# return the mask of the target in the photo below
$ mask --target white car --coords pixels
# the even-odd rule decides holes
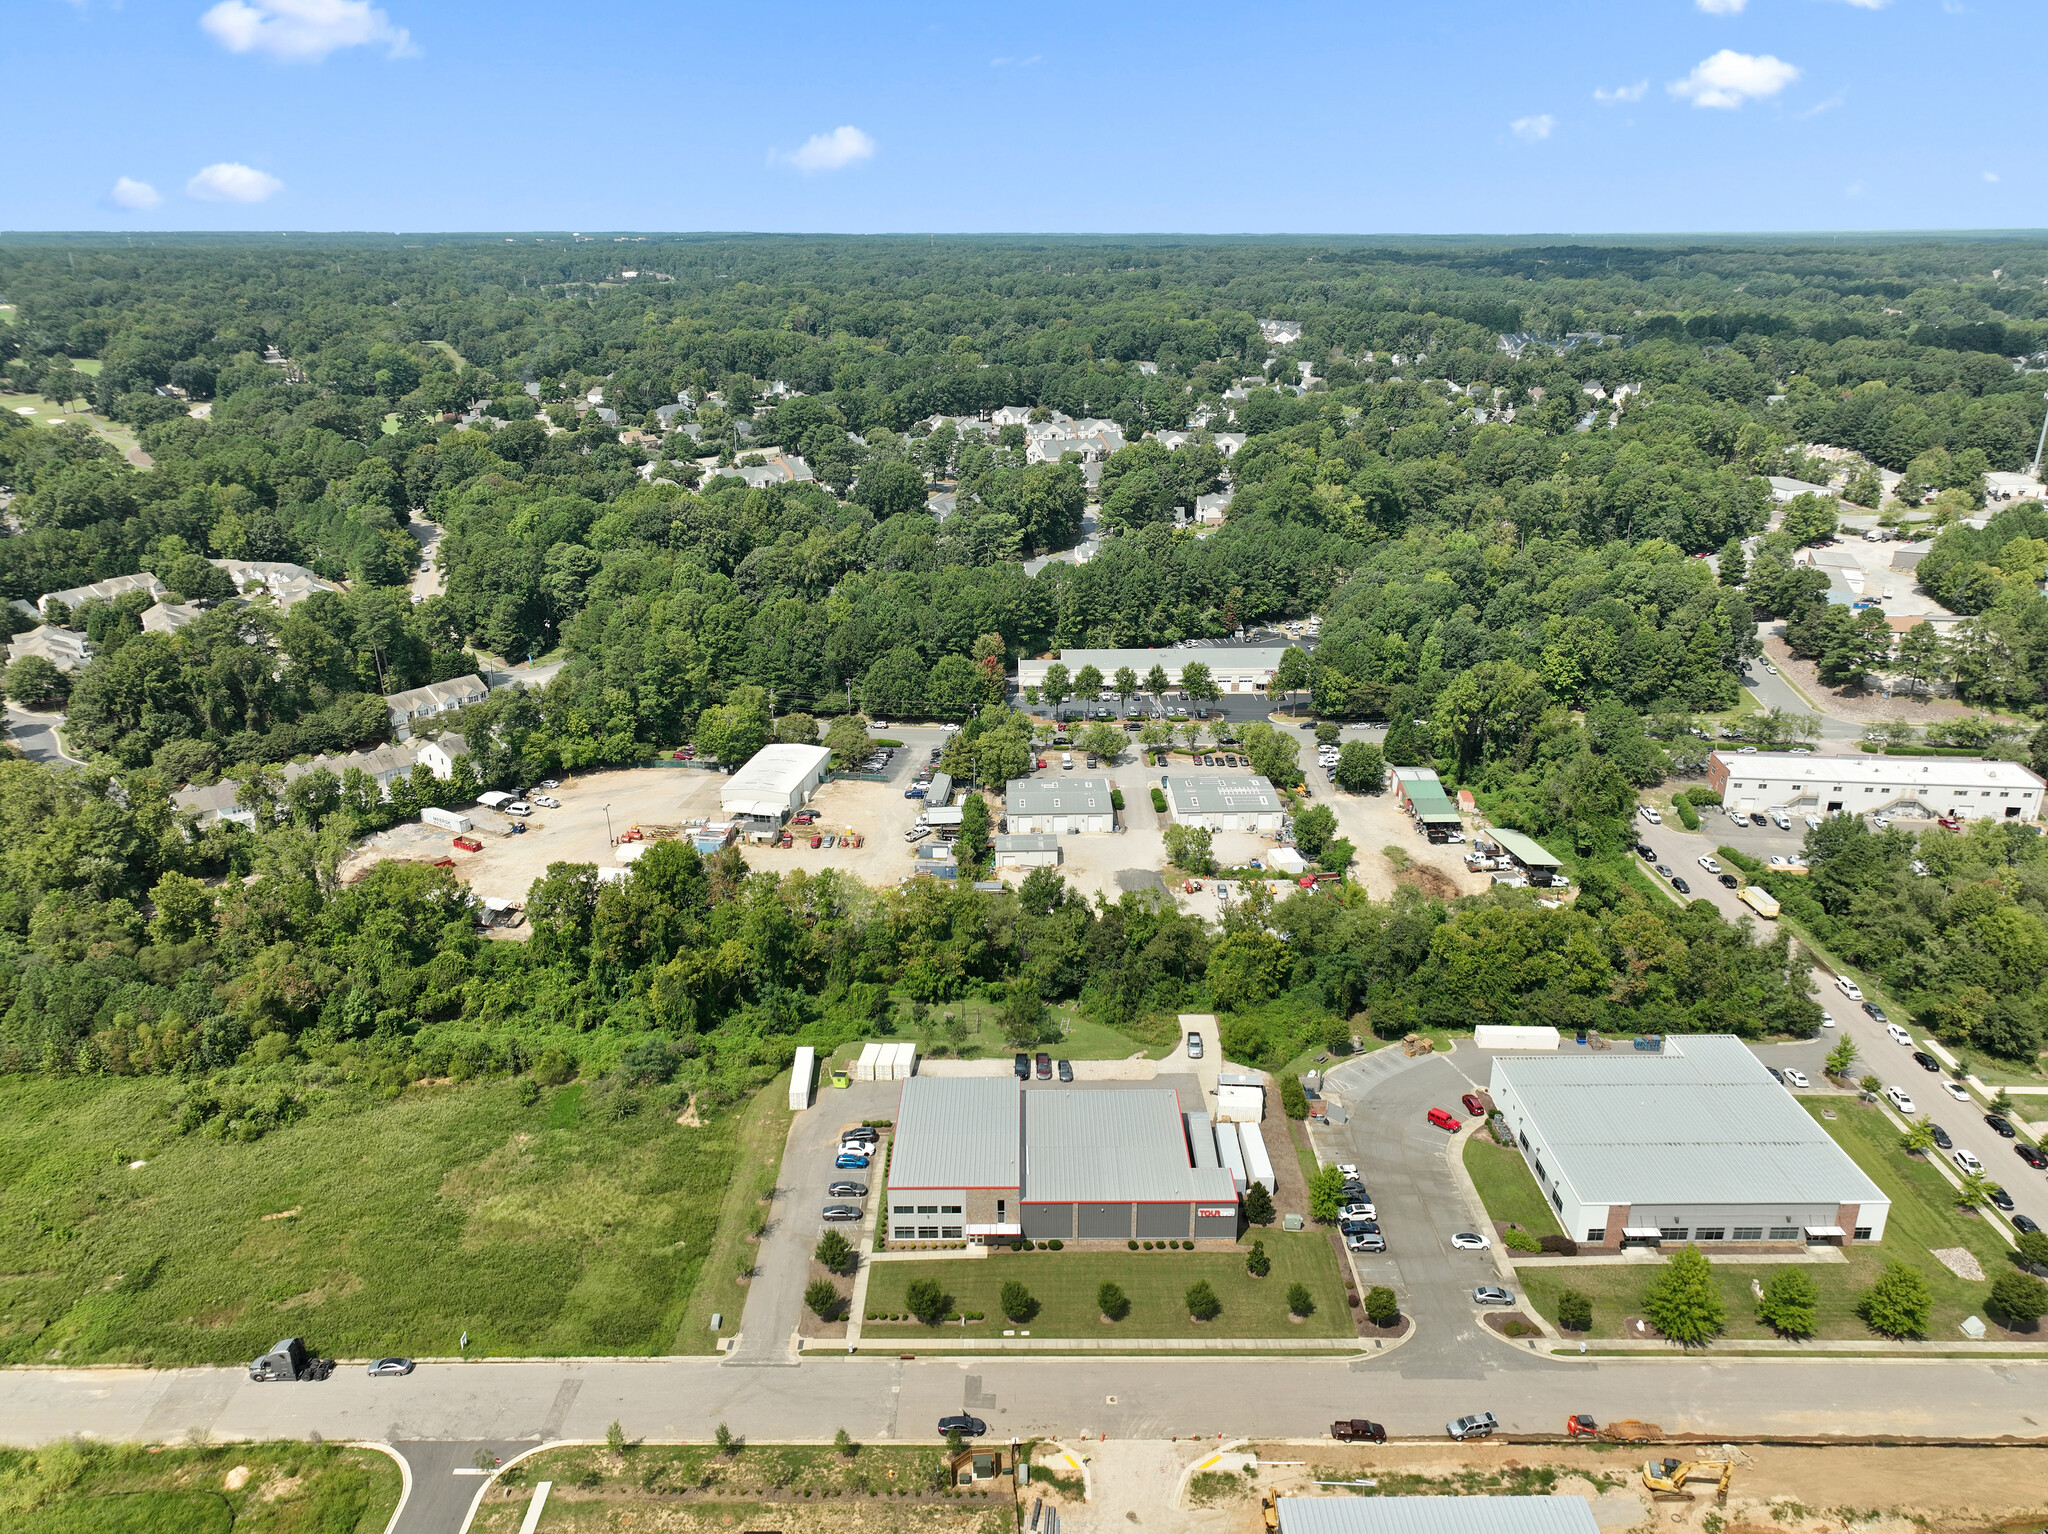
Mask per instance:
[[[1863,994],[1857,984],[1847,977],[1838,975],[1835,979],[1836,988],[1846,997],[1853,1001],[1863,1001]]]
[[[531,803],[544,808],[560,808],[560,800],[546,794],[539,794],[534,797]]]
[[[1818,830],[1822,823],[1821,818],[1814,814],[1809,814],[1804,817],[1804,822],[1809,830]]]
[[[1765,669],[1770,674],[1775,676],[1780,674],[1779,669],[1774,664],[1766,663]]]
[[[1356,1164],[1341,1163],[1336,1165],[1338,1171],[1347,1177],[1355,1177],[1359,1171]]]
[[[1944,1091],[1954,1100],[1960,1103],[1968,1104],[1972,1101],[1969,1092],[1961,1083],[1951,1080],[1943,1080],[1941,1084]]]
[[[1804,1073],[1796,1069],[1786,1068],[1782,1073],[1787,1083],[1793,1087],[1803,1089],[1809,1087],[1810,1082]]]
[[[960,730],[961,726],[955,722],[949,722],[941,725],[942,732],[947,734],[956,733]]]
[[[1881,831],[1888,829],[1891,823],[1890,818],[1883,816],[1873,816],[1870,821],[1874,829]]]
[[[1910,1117],[1918,1111],[1911,1097],[1897,1086],[1886,1086],[1883,1094],[1886,1099],[1891,1102],[1900,1114]]]
[[[1662,825],[1661,813],[1653,807],[1648,805],[1641,805],[1638,810],[1639,816],[1649,823],[1655,825]]]
[[[519,817],[526,817],[531,815],[533,811],[532,805],[524,801],[516,801],[502,807],[502,813]]]
[[[887,731],[891,726],[888,721],[882,720],[870,720],[868,726],[871,729]]]
[[[1981,1175],[1983,1171],[1982,1164],[1975,1155],[1966,1149],[1956,1148],[1950,1152],[1953,1163],[1964,1173]]]
[[[1347,1204],[1340,1211],[1340,1219],[1349,1220],[1376,1220],[1375,1204],[1368,1202]]]
[[[1715,858],[1703,854],[1697,860],[1699,866],[1708,872],[1717,875],[1722,872],[1721,866]]]
[[[1788,859],[1784,855],[1769,855],[1768,863],[1771,868],[1786,868],[1790,866]]]
[[[1452,1234],[1451,1243],[1454,1249],[1472,1251],[1484,1251],[1490,1248],[1490,1238],[1483,1233],[1471,1232],[1460,1232]]]
[[[1831,1015],[1824,1013],[1821,1023],[1822,1029],[1830,1029],[1836,1027],[1836,1023]]]

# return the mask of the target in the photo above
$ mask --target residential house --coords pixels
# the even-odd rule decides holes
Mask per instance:
[[[1302,338],[1303,327],[1301,322],[1283,320],[1265,319],[1258,322],[1262,337],[1271,345],[1282,346],[1297,342]]]
[[[176,810],[196,817],[196,825],[202,828],[218,821],[230,821],[254,829],[256,814],[238,803],[239,783],[224,780],[216,784],[182,788],[172,793],[171,798]]]
[[[483,702],[488,691],[480,677],[470,674],[389,695],[385,698],[390,714],[391,726],[400,741],[409,738],[413,722]]]
[[[7,646],[10,662],[34,655],[47,660],[59,671],[67,674],[81,670],[94,654],[93,646],[83,632],[52,625],[42,625],[12,639]]]
[[[287,610],[315,592],[339,592],[342,588],[336,583],[325,580],[306,567],[288,562],[212,558],[208,562],[227,572],[241,591],[257,595],[268,595],[280,609]]]
[[[178,604],[159,602],[141,615],[141,627],[146,632],[170,634],[199,618],[207,610],[195,604]]]
[[[418,742],[415,748],[418,762],[427,766],[437,779],[445,781],[452,778],[455,760],[469,753],[466,736],[459,732],[444,732],[437,738]]]
[[[46,614],[53,603],[60,603],[70,610],[90,601],[110,602],[132,591],[145,590],[155,599],[161,599],[169,591],[151,572],[112,577],[82,586],[43,594],[37,601],[38,611]]]

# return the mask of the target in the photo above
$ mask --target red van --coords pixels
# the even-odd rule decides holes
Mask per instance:
[[[1431,1108],[1427,1114],[1427,1120],[1431,1125],[1454,1133],[1462,1129],[1462,1123],[1448,1112],[1440,1108]]]

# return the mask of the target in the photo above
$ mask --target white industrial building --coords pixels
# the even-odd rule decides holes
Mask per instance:
[[[1583,1249],[1694,1243],[1708,1250],[1722,1243],[1846,1244],[1882,1241],[1889,1209],[1887,1197],[1739,1039],[1726,1035],[1664,1036],[1659,1049],[1494,1058],[1489,1092],[1568,1235]]]
[[[1071,677],[1091,665],[1101,673],[1105,691],[1111,688],[1117,670],[1127,667],[1135,673],[1142,691],[1148,673],[1155,664],[1164,669],[1170,689],[1179,690],[1185,665],[1198,663],[1208,668],[1213,684],[1223,693],[1250,693],[1268,690],[1287,646],[1236,646],[1187,649],[1069,649],[1044,659],[1024,659],[1018,663],[1018,687],[1040,687],[1052,663],[1064,665]]]
[[[1043,867],[1059,866],[1062,856],[1056,836],[1051,834],[1028,833],[1000,835],[993,838],[993,862],[1000,866]]]
[[[1267,779],[1247,776],[1203,775],[1169,777],[1164,781],[1171,815],[1174,823],[1206,827],[1212,831],[1245,831],[1275,833],[1281,830],[1288,813],[1283,798]]]
[[[1728,808],[1748,813],[1777,807],[1825,815],[1899,812],[1959,818],[2038,819],[2043,805],[2044,779],[2014,762],[1949,757],[1815,756],[1786,753],[1731,754],[1716,751],[1709,760],[1709,782]]]
[[[764,747],[721,787],[721,808],[728,817],[779,824],[804,803],[825,778],[831,754],[824,746],[777,742]]]
[[[1586,1498],[1572,1495],[1355,1497],[1341,1494],[1333,1496],[1280,1496],[1275,1504],[1279,1534],[1600,1534],[1600,1527]]]
[[[1106,833],[1114,830],[1113,786],[1107,779],[1092,777],[1075,778],[1064,774],[1056,777],[1015,779],[1008,782],[1005,789],[1005,811],[1010,837],[1028,834],[1051,835]]]

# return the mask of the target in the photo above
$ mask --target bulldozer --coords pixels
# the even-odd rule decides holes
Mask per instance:
[[[1696,1494],[1686,1488],[1686,1482],[1694,1480],[1713,1480],[1717,1482],[1716,1498],[1724,1503],[1731,1485],[1734,1466],[1733,1460],[1682,1460],[1666,1458],[1647,1462],[1643,1472],[1643,1484],[1655,1497],[1693,1499]]]

